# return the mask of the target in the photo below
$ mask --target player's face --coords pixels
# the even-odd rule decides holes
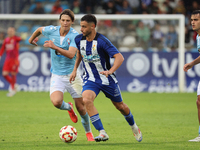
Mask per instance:
[[[63,14],[65,15],[62,15],[60,20],[58,21],[60,21],[61,29],[65,31],[68,31],[70,28],[73,22],[72,22],[71,18],[67,15]]]
[[[200,14],[193,14],[195,15],[191,15],[191,24],[194,31],[200,31]]]
[[[80,26],[81,24],[81,30],[80,31],[82,32],[83,36],[88,36],[92,33],[93,25],[92,23],[88,23],[85,21],[81,21]]]
[[[9,37],[13,37],[15,34],[15,29],[13,27],[9,27],[7,31]]]

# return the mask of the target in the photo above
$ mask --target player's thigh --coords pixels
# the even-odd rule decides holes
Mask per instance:
[[[83,98],[83,101],[86,102],[93,102],[96,97],[96,93],[92,90],[85,90],[85,92],[84,90],[82,94]]]
[[[53,103],[58,104],[62,103],[63,99],[63,92],[59,91],[53,91],[55,92],[51,93],[50,98]]]
[[[89,101],[94,101],[94,100],[99,93],[101,89],[99,85],[97,83],[90,81],[88,81],[84,84],[82,92],[83,100],[86,101],[86,100]]]
[[[8,71],[9,73],[13,72],[11,73],[16,74],[18,73],[19,64],[19,61],[17,59],[11,60],[13,59],[9,59],[7,60],[6,60],[3,67],[3,71]]]
[[[111,101],[116,102],[122,102],[122,98],[120,89],[118,84],[114,83],[113,83],[109,85],[104,85],[102,86],[102,90],[106,97],[108,97]]]
[[[77,98],[81,98],[82,96],[81,91],[82,93],[82,80],[80,76],[78,74],[75,79],[75,80],[70,83],[69,80],[70,76],[69,75],[66,79],[66,87],[67,91],[71,94],[72,98],[75,98],[73,99]]]
[[[63,99],[63,94],[65,90],[66,86],[65,88],[65,84],[62,78],[62,76],[52,74],[51,78],[50,89],[50,96],[51,100],[56,101],[62,101]]]

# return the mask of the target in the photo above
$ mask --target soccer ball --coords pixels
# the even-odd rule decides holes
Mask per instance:
[[[59,136],[62,141],[66,143],[70,143],[74,142],[77,138],[77,131],[73,126],[69,125],[65,126],[64,126],[60,129]]]

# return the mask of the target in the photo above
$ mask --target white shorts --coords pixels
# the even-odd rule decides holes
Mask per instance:
[[[200,95],[200,81],[199,81],[197,89],[197,95]]]
[[[82,90],[82,80],[80,76],[81,75],[77,75],[74,82],[73,80],[71,84],[69,81],[70,77],[70,75],[58,75],[52,74],[51,78],[50,89],[50,95],[54,92],[56,91],[60,91],[64,93],[66,91],[70,93],[73,99],[74,98],[79,98],[83,96],[81,94]]]

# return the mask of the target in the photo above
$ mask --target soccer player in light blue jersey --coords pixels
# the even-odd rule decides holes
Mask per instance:
[[[82,17],[80,25],[81,25],[81,30],[82,34],[78,35],[75,39],[76,44],[78,48],[77,58],[72,75],[69,81],[74,81],[76,76],[76,71],[82,59],[84,72],[83,79],[84,83],[82,92],[83,100],[86,106],[87,111],[90,117],[90,119],[93,125],[99,132],[99,136],[94,138],[96,142],[109,140],[109,137],[106,132],[101,121],[98,111],[94,105],[94,101],[101,90],[104,93],[106,97],[110,99],[114,105],[121,113],[123,115],[130,126],[135,137],[138,142],[142,141],[142,134],[135,122],[132,114],[128,106],[123,102],[117,80],[114,73],[121,65],[124,59],[122,55],[113,45],[106,37],[99,33],[95,29],[97,21],[94,15],[89,14]],[[110,58],[115,58],[112,68],[110,62]]]
[[[199,52],[200,54],[200,10],[196,10],[192,12],[191,17],[191,23],[193,30],[197,32],[196,41],[197,39],[197,49]],[[198,112],[199,128],[199,136],[194,139],[188,141],[193,142],[200,142],[200,82],[198,83],[197,92],[197,101],[196,101]],[[199,64],[200,62],[200,56],[196,58],[196,59],[189,63],[185,64],[183,68],[185,72],[186,72],[195,65]]]
[[[82,80],[79,75],[73,82],[69,83],[70,76],[73,70],[76,58],[77,47],[74,40],[78,33],[78,32],[74,30],[71,26],[74,21],[74,14],[71,10],[67,9],[60,13],[60,19],[59,17],[60,26],[51,26],[53,25],[43,27],[39,27],[31,36],[29,40],[30,43],[37,46],[37,42],[38,38],[37,38],[41,33],[50,40],[44,42],[44,47],[49,47],[51,56],[51,73],[52,73],[51,77],[50,94],[50,98],[54,106],[62,110],[68,110],[71,120],[75,123],[79,120],[73,109],[73,106],[71,102],[66,103],[63,99],[63,93],[67,90],[71,95],[75,102],[76,107],[81,117],[81,121],[86,133],[87,141],[94,141],[93,135],[91,131],[90,125],[90,121],[89,116],[84,105],[81,93],[82,87]]]

